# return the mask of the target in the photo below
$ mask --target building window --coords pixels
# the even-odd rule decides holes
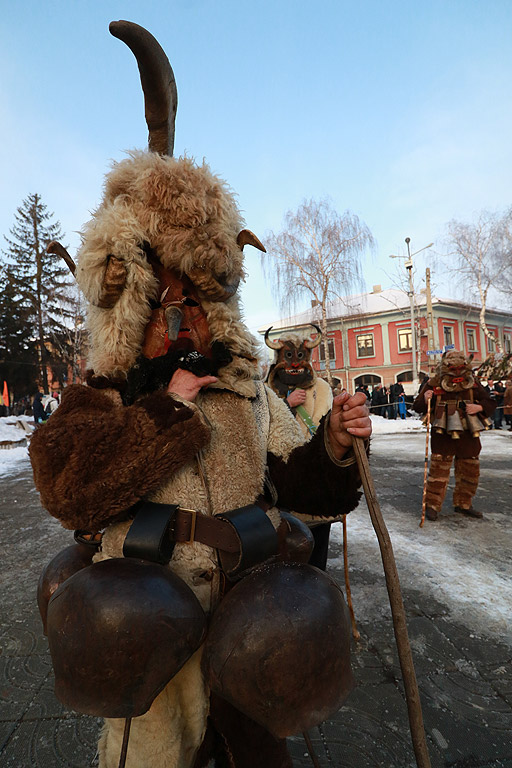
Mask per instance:
[[[443,327],[444,337],[444,342],[445,346],[451,345],[454,343],[453,340],[453,330],[451,326],[445,326]]]
[[[371,332],[370,334],[362,334],[356,336],[357,354],[357,358],[364,357],[371,357],[375,356],[374,345],[374,336]]]
[[[410,328],[398,329],[398,344],[399,352],[404,352],[412,350],[412,334]]]
[[[490,353],[494,353],[495,351],[495,342],[489,337],[487,337],[487,341],[488,351]]]
[[[504,339],[503,344],[504,348],[504,352],[509,353],[511,353],[512,349],[511,340],[511,335],[508,333],[504,333]]]
[[[335,361],[335,348],[333,339],[328,339],[328,348],[330,361],[334,363]],[[321,362],[325,362],[325,350],[323,340],[319,346],[319,359]]]
[[[467,329],[467,343],[469,352],[476,352],[477,350],[475,329]]]

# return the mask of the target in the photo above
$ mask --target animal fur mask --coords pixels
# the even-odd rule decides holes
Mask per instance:
[[[234,198],[222,180],[212,174],[205,164],[198,166],[188,158],[175,159],[148,152],[133,152],[128,159],[116,164],[107,178],[104,200],[82,232],[83,243],[79,252],[77,280],[89,304],[88,321],[91,338],[91,364],[96,375],[113,376],[125,374],[134,364],[142,348],[146,328],[152,313],[151,303],[159,300],[159,280],[147,256],[148,244],[163,267],[181,276],[186,275],[194,285],[206,317],[212,341],[222,341],[233,354],[250,359],[255,358],[257,343],[242,323],[236,293],[224,301],[217,299],[221,289],[217,275],[227,284],[236,284],[243,276],[243,253],[236,239],[243,225]],[[105,277],[111,264],[115,266],[113,277],[114,289],[105,289]],[[109,301],[109,296],[118,284],[123,284],[114,302]]]
[[[265,250],[255,235],[245,229],[233,194],[223,180],[213,174],[205,163],[198,165],[190,158],[172,158],[177,97],[174,76],[166,55],[153,36],[140,26],[121,20],[110,25],[111,33],[125,42],[136,56],[145,98],[145,111],[149,132],[149,152],[131,152],[127,159],[114,165],[106,180],[103,201],[83,230],[76,278],[89,304],[88,317],[91,344],[90,363],[96,377],[124,379],[141,356],[157,357],[156,348],[145,329],[152,320],[152,334],[162,318],[155,318],[155,307],[164,309],[171,341],[172,329],[171,314],[177,319],[187,297],[178,285],[189,286],[197,312],[188,311],[185,320],[190,324],[195,316],[200,327],[188,342],[197,353],[208,354],[207,346],[218,350],[223,345],[227,352],[221,355],[223,362],[233,358],[228,379],[251,379],[257,376],[256,353],[258,344],[242,323],[236,291],[244,277],[243,248],[246,243]],[[60,244],[53,243],[49,248],[64,257],[73,270],[73,263]],[[164,280],[177,292],[176,297],[162,292]],[[162,355],[168,350],[169,344],[163,343]]]
[[[311,362],[312,350],[320,344],[322,336],[321,331],[317,326],[313,326],[319,334],[315,340],[301,338],[298,334],[290,333],[283,335],[277,340],[271,341],[269,337],[270,327],[265,334],[265,343],[276,352],[276,360],[269,373],[268,382],[272,389],[284,398],[290,389],[298,388],[307,389],[313,387],[317,377]]]
[[[437,366],[436,372],[429,383],[433,386],[441,387],[447,391],[461,391],[469,389],[474,386],[474,377],[472,372],[471,363],[474,355],[470,355],[467,359],[463,353],[456,350],[451,350],[444,353],[441,359]]]

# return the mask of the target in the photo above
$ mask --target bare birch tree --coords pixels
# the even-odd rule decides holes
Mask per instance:
[[[512,208],[501,215],[485,211],[481,212],[476,222],[469,224],[453,220],[447,225],[448,235],[448,242],[451,252],[448,256],[455,255],[457,259],[456,264],[447,267],[451,273],[457,275],[463,286],[478,298],[480,306],[479,319],[480,325],[486,336],[495,343],[498,352],[502,352],[502,342],[488,328],[486,322],[486,312],[490,291],[509,292],[512,281]]]
[[[320,315],[319,322],[322,332],[327,380],[332,384],[327,331],[327,303],[334,298],[341,298],[362,285],[360,258],[365,251],[374,247],[373,236],[365,223],[349,210],[340,215],[327,200],[316,201],[311,199],[302,202],[296,212],[288,211],[285,216],[283,229],[279,234],[270,233],[265,243],[268,252],[261,257],[266,278],[270,281],[272,292],[282,311],[292,311],[301,299],[308,297],[316,302]]]

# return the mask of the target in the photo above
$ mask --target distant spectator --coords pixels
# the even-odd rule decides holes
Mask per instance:
[[[375,415],[382,416],[381,395],[382,384],[376,384],[372,390],[371,401],[371,413]]]
[[[401,419],[406,419],[407,413],[407,407],[404,394],[400,394],[398,397],[398,412]]]
[[[398,404],[400,395],[404,395],[404,388],[401,382],[396,382],[390,385],[390,393],[392,402],[395,413],[395,419],[399,411]]]
[[[500,382],[495,382],[490,391],[491,398],[496,401],[496,408],[493,415],[494,429],[502,429],[503,407],[505,388]]]
[[[39,424],[44,423],[47,419],[42,401],[42,397],[43,397],[41,392],[37,392],[34,397],[32,407],[33,411],[33,415],[35,424]]]
[[[48,418],[52,415],[59,405],[58,392],[55,392],[47,398],[45,404],[45,410],[46,418]]]
[[[381,410],[381,415],[389,419],[396,419],[396,414],[392,396],[391,396],[389,388],[385,387],[382,387],[380,393],[380,399],[382,407]]]

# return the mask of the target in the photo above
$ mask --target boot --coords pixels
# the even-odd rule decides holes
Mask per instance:
[[[483,513],[475,509],[471,506],[468,510],[458,506],[455,506],[454,509],[455,512],[464,514],[471,517],[478,518],[483,518]]]
[[[426,510],[426,517],[428,520],[435,521],[438,519],[438,511],[431,507],[427,507]]]

